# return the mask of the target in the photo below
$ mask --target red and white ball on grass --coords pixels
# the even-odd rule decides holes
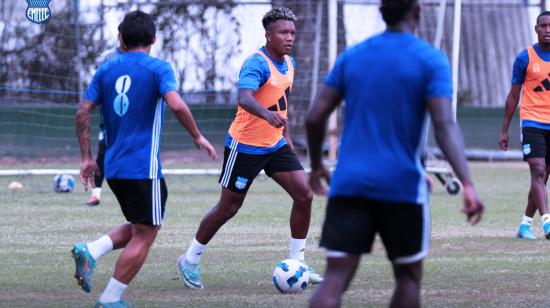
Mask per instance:
[[[15,181],[13,181],[9,183],[8,188],[8,189],[13,190],[19,190],[23,188],[24,186],[21,182]]]

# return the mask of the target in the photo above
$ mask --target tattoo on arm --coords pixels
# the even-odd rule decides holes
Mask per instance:
[[[83,159],[87,158],[91,159],[92,157],[90,143],[91,114],[95,108],[94,104],[88,101],[83,101],[80,105],[78,110],[77,110],[75,122],[76,122],[76,132],[80,147],[81,151],[81,156]]]

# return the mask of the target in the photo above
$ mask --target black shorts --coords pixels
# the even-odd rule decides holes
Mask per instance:
[[[380,235],[386,250],[388,258],[395,264],[405,264],[412,263],[422,260],[428,251],[430,235],[430,218],[428,205],[422,205],[410,203],[385,202],[360,198],[337,197],[329,199],[321,237],[320,246],[327,249],[327,255],[332,252],[340,252],[357,255],[371,252],[373,242],[376,234]]]
[[[548,130],[532,127],[521,127],[521,138],[523,157],[524,161],[526,161],[530,158],[542,158],[544,157],[547,164],[550,163],[550,130]]]
[[[129,179],[108,179],[107,181],[111,189],[115,195],[119,203],[123,213],[127,221],[133,224],[139,224],[152,225],[156,226],[161,225],[164,218],[166,199],[167,201],[167,188],[164,179],[141,179],[137,180]]]
[[[234,192],[241,193],[246,193],[257,175],[263,170],[269,176],[278,172],[287,172],[299,170],[304,170],[298,158],[288,145],[285,145],[273,153],[256,155],[237,152],[236,149],[231,149],[225,146],[223,168],[219,180],[223,187],[225,187]]]

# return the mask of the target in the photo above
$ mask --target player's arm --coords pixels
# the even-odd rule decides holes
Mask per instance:
[[[447,97],[436,97],[428,100],[427,105],[432,121],[436,140],[445,156],[451,165],[458,178],[461,180],[464,188],[464,212],[467,216],[469,222],[473,224],[477,223],[481,218],[483,211],[483,205],[479,199],[472,180],[467,162],[464,153],[464,140],[458,125],[454,118],[451,103]]]
[[[187,130],[192,137],[195,143],[198,148],[203,148],[207,151],[209,156],[213,159],[217,158],[216,150],[210,143],[201,133],[198,128],[191,112],[187,105],[176,91],[169,91],[163,96],[169,107],[177,119],[180,124]]]
[[[287,124],[287,119],[282,115],[276,112],[273,112],[265,108],[253,97],[254,91],[251,89],[246,88],[238,89],[238,105],[246,111],[258,117],[263,119],[273,126],[278,128]]]
[[[83,99],[80,104],[75,117],[76,127],[76,132],[80,147],[81,153],[80,180],[84,186],[86,191],[88,190],[88,181],[95,188],[95,184],[93,178],[93,174],[98,171],[97,165],[92,156],[90,144],[90,137],[91,115],[97,106],[89,100]]]
[[[505,106],[503,122],[501,135],[499,141],[499,145],[501,149],[505,151],[508,150],[509,142],[509,126],[512,118],[517,108],[518,103],[522,85],[520,84],[512,84],[511,88],[507,96]]]
[[[322,195],[326,195],[327,191],[320,182],[324,178],[327,182],[331,181],[329,172],[324,166],[322,162],[322,146],[326,132],[326,126],[330,115],[340,103],[342,98],[338,92],[327,85],[323,85],[319,94],[316,100],[310,109],[306,121],[307,138],[311,168],[309,183],[314,193]]]

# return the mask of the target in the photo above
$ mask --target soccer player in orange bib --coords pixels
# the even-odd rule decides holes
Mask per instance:
[[[508,133],[510,122],[517,108],[520,94],[523,88],[522,103],[520,107],[521,135],[523,158],[529,164],[531,179],[527,205],[524,215],[516,236],[525,239],[537,239],[530,228],[537,208],[540,214],[545,237],[550,240],[550,215],[548,211],[548,206],[546,186],[550,172],[550,80],[550,11],[545,11],[538,16],[535,30],[538,38],[538,42],[519,53],[514,62],[511,88],[506,100],[502,132],[499,142],[500,148],[504,151],[508,150],[509,135]]]
[[[239,78],[238,105],[237,114],[226,136],[223,168],[219,181],[222,186],[220,200],[203,218],[192,242],[186,253],[180,256],[178,263],[184,285],[193,289],[203,289],[200,279],[200,259],[205,247],[221,227],[238,212],[254,179],[262,170],[290,194],[293,200],[293,204],[290,219],[291,238],[290,243],[290,258],[303,261],[307,233],[309,229],[313,194],[308,185],[304,169],[292,149],[293,145],[290,137],[287,119],[288,105],[288,95],[291,90],[294,76],[295,62],[288,54],[291,50],[295,36],[295,25],[296,17],[289,8],[273,8],[263,17],[262,22],[265,29],[266,44],[246,60],[241,69]],[[319,283],[323,279],[309,266],[311,283]]]

